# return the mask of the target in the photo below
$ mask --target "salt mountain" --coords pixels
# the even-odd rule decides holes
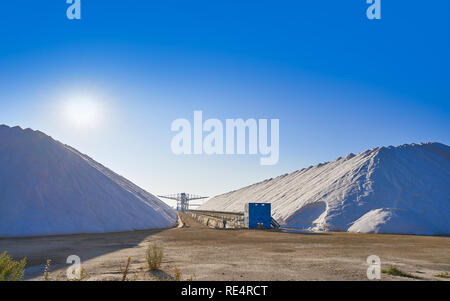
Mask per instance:
[[[155,228],[165,228],[173,226],[176,220],[176,212],[158,198],[142,189],[76,150],[55,140],[41,132],[29,129],[23,130],[19,127],[12,128],[2,125],[0,129],[0,237],[27,236],[79,233],[96,233]]]
[[[333,161],[304,169],[215,197],[202,206],[201,210],[242,211],[246,202],[272,202],[272,215],[287,227],[323,231],[343,231],[373,233],[426,234],[424,235],[450,234],[450,147],[439,143],[423,143],[391,147],[384,147],[368,150],[357,155],[351,154]]]

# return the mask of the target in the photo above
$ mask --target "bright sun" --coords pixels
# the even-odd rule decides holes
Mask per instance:
[[[72,126],[79,128],[90,128],[95,127],[98,123],[100,116],[99,104],[92,100],[83,98],[85,99],[75,99],[68,101],[66,105],[64,114],[65,116]]]

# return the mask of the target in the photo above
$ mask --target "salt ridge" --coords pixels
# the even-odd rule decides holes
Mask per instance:
[[[305,229],[315,231],[345,231],[371,233],[393,233],[434,235],[441,234],[446,235],[450,234],[450,147],[439,143],[420,143],[376,148],[357,154],[351,154],[331,162],[324,163],[271,179],[234,191],[217,196],[211,199],[198,209],[242,212],[246,202],[271,202],[273,216],[286,227]]]
[[[99,233],[173,227],[176,222],[176,212],[161,200],[68,145],[64,145],[41,132],[2,125],[0,129],[0,237],[29,236],[81,233]]]

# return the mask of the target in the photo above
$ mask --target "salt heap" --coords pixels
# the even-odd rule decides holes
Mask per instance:
[[[96,233],[172,227],[176,222],[176,212],[158,198],[69,146],[63,144],[40,132],[29,129],[24,130],[19,127],[11,128],[1,124],[0,129],[0,237],[29,236],[80,233]]]
[[[242,212],[246,202],[272,202],[272,215],[286,227],[320,231],[344,231],[370,233],[399,233],[403,234],[446,235],[450,234],[450,147],[439,143],[421,143],[405,145],[375,148],[356,155],[351,154],[333,161],[304,169],[231,192],[214,197],[198,209],[205,210],[212,210]]]

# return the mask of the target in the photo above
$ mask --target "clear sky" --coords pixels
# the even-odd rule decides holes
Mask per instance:
[[[211,196],[348,154],[360,152],[372,147],[417,142],[440,142],[450,145],[450,2],[443,0],[420,1],[412,0],[382,1],[382,20],[367,20],[365,0],[278,1],[256,0],[198,1],[82,0],[82,20],[67,20],[65,0],[26,0],[20,1],[3,1],[0,6],[0,123],[37,129],[85,153],[154,194],[165,194],[183,191]],[[193,119],[193,110],[202,110],[205,118],[280,118],[280,160],[276,166],[260,166],[258,156],[177,156],[171,153],[170,142],[174,133],[169,130],[173,120],[179,118]],[[96,111],[90,126],[78,126],[69,110]],[[81,103],[81,108],[67,109]]]

